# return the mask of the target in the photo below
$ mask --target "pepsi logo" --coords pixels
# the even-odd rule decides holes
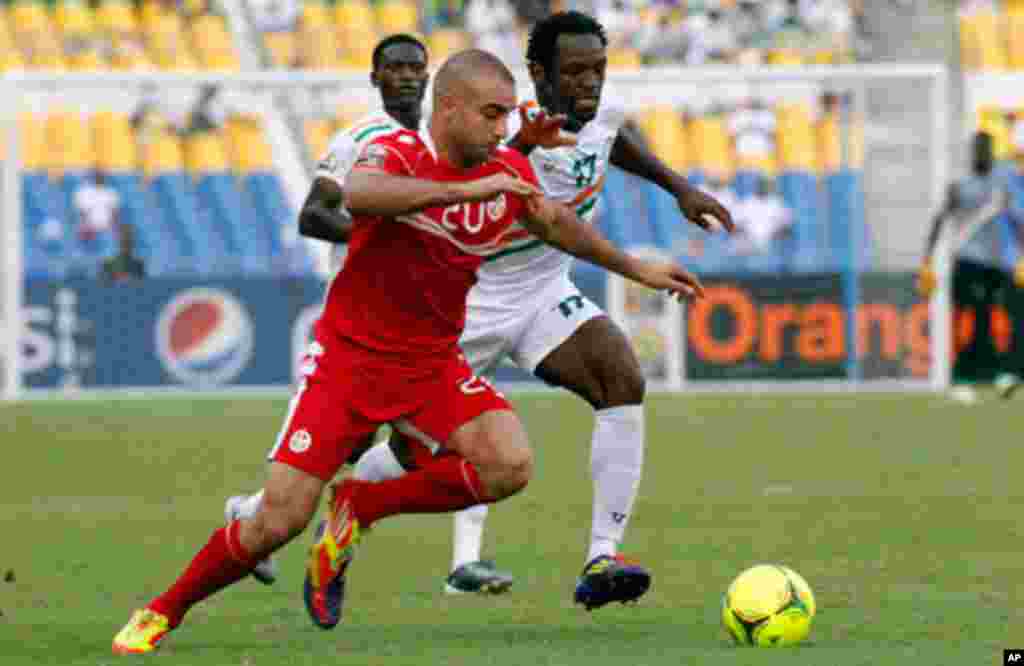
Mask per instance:
[[[253,349],[253,329],[250,317],[241,303],[225,291],[207,288],[194,288],[178,294],[162,310],[157,323],[156,344],[160,361],[168,373],[180,382],[197,386],[214,386],[229,383],[237,377],[251,360]]]

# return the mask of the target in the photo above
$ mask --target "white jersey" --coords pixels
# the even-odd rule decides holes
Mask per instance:
[[[404,128],[399,122],[383,111],[379,111],[365,116],[348,127],[333,136],[324,155],[317,165],[314,178],[324,178],[335,182],[339,187],[344,188],[345,181],[355,162],[365,146],[380,136]],[[347,251],[347,245],[337,244],[331,248],[331,267],[332,273],[337,271],[341,266]]]
[[[572,206],[581,220],[590,224],[596,219],[598,199],[608,171],[612,147],[625,120],[625,110],[607,102],[609,95],[604,94],[596,118],[584,126],[577,136],[577,145],[552,149],[535,148],[528,157],[545,194],[550,198]],[[535,238],[530,238],[488,259],[478,270],[478,281],[469,294],[469,306],[498,307],[521,304],[533,294],[566,277],[573,258]],[[516,112],[509,119],[509,136],[515,136],[521,122]],[[527,105],[536,108],[532,102]]]

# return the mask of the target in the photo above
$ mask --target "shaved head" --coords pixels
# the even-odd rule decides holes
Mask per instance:
[[[516,108],[515,78],[499,58],[484,50],[472,49],[457,53],[444,62],[434,78],[433,107],[430,123],[430,132],[443,157],[458,167],[471,168],[485,162],[493,156],[507,132],[507,116]]]
[[[514,85],[515,79],[508,67],[496,56],[489,52],[478,49],[469,49],[455,54],[447,59],[435,75],[433,92],[435,106],[441,98],[475,92],[472,85],[479,79],[501,79]]]

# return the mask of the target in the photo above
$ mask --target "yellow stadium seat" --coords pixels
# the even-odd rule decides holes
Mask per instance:
[[[134,33],[139,29],[132,4],[124,0],[101,0],[95,12],[94,18],[98,29],[108,33]]]
[[[960,17],[960,24],[962,57],[969,68],[990,71],[1000,71],[1007,67],[1007,55],[1002,22],[1005,18],[990,11],[983,11]]]
[[[408,33],[417,31],[419,19],[417,8],[415,4],[406,0],[387,0],[376,7],[376,21],[378,29],[386,33]]]
[[[378,41],[378,35],[370,29],[362,30],[355,30],[347,29],[338,32],[337,42],[340,61],[338,63],[341,67],[350,69],[367,70],[372,67],[372,52]]]
[[[328,119],[322,118],[312,118],[306,120],[303,125],[304,136],[309,155],[315,160],[319,160],[326,155],[327,150],[333,131],[332,123]]]
[[[190,30],[192,42],[198,61],[205,69],[235,71],[239,69],[239,60],[232,38],[222,17],[209,14],[205,14],[190,20]]]
[[[51,23],[44,4],[33,0],[18,0],[10,6],[9,14],[13,29],[18,33],[34,33],[39,31],[51,29]]]
[[[270,55],[271,64],[276,67],[290,67],[294,65],[297,56],[296,41],[296,33],[290,32],[272,32],[263,34],[264,45],[267,51]]]
[[[652,149],[667,164],[676,171],[685,172],[690,169],[690,164],[688,146],[689,142],[681,116],[676,110],[670,107],[659,106],[646,112],[640,117],[639,122],[641,129]]]
[[[129,117],[125,114],[106,111],[101,111],[94,115],[92,123],[92,136],[95,149],[97,167],[106,171],[124,171],[135,170],[137,161],[136,152],[136,144]]]
[[[92,12],[88,5],[80,0],[62,0],[55,5],[54,17],[56,25],[61,34],[65,36],[76,34],[91,34],[94,29],[94,24]]]
[[[1007,48],[1008,66],[1014,70],[1020,70],[1024,69],[1024,9],[1019,10],[1012,10],[1006,14],[1006,26]]]
[[[272,151],[264,131],[259,117],[252,115],[233,116],[226,124],[225,133],[229,147],[232,170],[237,173],[244,174],[255,172],[271,171],[273,163]]]
[[[1012,128],[1008,121],[1006,112],[1001,108],[986,106],[978,108],[977,114],[978,124],[977,130],[989,132],[993,139],[993,154],[997,160],[1009,159],[1012,151]]]
[[[470,43],[470,38],[465,32],[455,29],[439,29],[432,32],[428,38],[428,45],[430,52],[430,57],[433,62],[442,62],[451,55],[468,47]]]
[[[147,35],[149,55],[153,63],[162,69],[191,69],[195,67],[195,62],[189,49],[179,18],[176,14],[168,13],[154,17],[146,31]]]
[[[19,157],[24,171],[35,172],[43,170],[47,168],[47,153],[43,119],[39,115],[28,113],[22,113],[19,118],[20,132]],[[6,133],[2,139],[6,140]]]
[[[144,174],[148,179],[161,174],[179,172],[184,169],[184,158],[181,144],[176,134],[167,127],[156,130],[151,139],[142,144],[141,149]]]
[[[222,134],[218,132],[199,132],[185,138],[184,145],[186,171],[194,175],[206,172],[213,172],[226,171],[228,167],[227,152]]]
[[[24,61],[8,29],[5,15],[0,14],[4,17],[0,19],[0,72],[15,69],[19,69],[24,67]]]
[[[312,69],[334,69],[338,67],[339,60],[338,55],[338,41],[333,30],[330,25],[325,24],[318,27],[305,27],[300,38],[301,58],[304,67]]]
[[[818,166],[815,135],[810,110],[805,104],[782,104],[777,109],[777,127],[776,132],[779,167],[783,170],[794,170],[814,172]]]
[[[73,51],[66,54],[65,59],[68,68],[73,71],[90,71],[106,69],[106,63],[99,53],[96,48],[90,45],[82,45]]]
[[[46,163],[52,174],[59,175],[69,170],[85,170],[91,168],[95,161],[92,149],[92,141],[86,120],[80,112],[56,111],[48,116],[45,125],[46,149]]]
[[[800,50],[793,48],[770,48],[767,53],[767,60],[768,64],[781,66],[790,65],[799,65],[804,64],[805,59],[804,55]]]
[[[702,169],[708,173],[715,174],[725,178],[731,178],[735,171],[734,160],[730,138],[727,131],[724,120],[721,116],[711,114],[696,117],[690,122],[689,133],[694,166]]]
[[[616,70],[631,70],[638,69],[642,63],[641,55],[636,49],[621,47],[609,49],[608,54],[608,68]]]
[[[319,0],[306,0],[303,5],[302,16],[302,23],[306,26],[312,28],[316,28],[330,24],[328,10],[324,3]]]
[[[842,167],[843,153],[842,149],[838,113],[830,112],[822,115],[815,126],[818,172],[823,173],[834,173]],[[863,167],[864,159],[864,128],[862,122],[853,121],[848,130],[848,139],[849,143],[845,157],[849,168],[859,169]]]
[[[374,13],[368,2],[361,0],[344,0],[334,5],[334,23],[339,30],[350,29],[374,29]]]
[[[111,36],[112,51],[110,58],[111,67],[116,70],[131,71],[149,70],[153,67],[140,40],[130,33],[116,33]]]

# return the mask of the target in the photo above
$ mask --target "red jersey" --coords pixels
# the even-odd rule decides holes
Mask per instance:
[[[317,333],[342,337],[367,350],[388,356],[424,360],[437,355],[447,357],[457,350],[457,344],[464,327],[467,293],[476,282],[479,265],[528,233],[517,221],[525,212],[525,200],[517,195],[503,194],[492,201],[433,208],[392,218],[355,217],[345,265],[330,284]],[[469,170],[459,169],[439,158],[427,130],[419,133],[403,129],[381,137],[366,146],[353,168],[441,182],[471,181],[504,171],[536,185],[538,181],[528,160],[517,152],[501,147],[489,162]]]

